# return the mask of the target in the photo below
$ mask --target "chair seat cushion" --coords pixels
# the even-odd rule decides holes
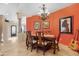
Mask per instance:
[[[36,40],[32,40],[32,43],[36,43],[37,41]]]
[[[39,42],[37,43],[43,45],[47,45],[51,42],[47,41],[42,42],[41,43]]]

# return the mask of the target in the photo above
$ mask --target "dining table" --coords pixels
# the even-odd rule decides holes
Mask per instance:
[[[56,51],[56,36],[55,35],[45,34],[44,36],[45,40],[50,41],[54,44],[52,44],[53,46],[54,51],[53,52],[55,55]],[[32,34],[32,38],[33,36],[35,39],[36,35],[37,34]]]

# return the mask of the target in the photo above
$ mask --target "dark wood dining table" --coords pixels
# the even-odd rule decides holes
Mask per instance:
[[[56,49],[56,36],[54,35],[50,35],[46,34],[48,35],[44,35],[44,37],[47,41],[51,41],[53,44],[54,49],[53,47],[54,50],[53,52],[55,55]],[[34,34],[32,34],[32,37],[36,37],[36,35]]]

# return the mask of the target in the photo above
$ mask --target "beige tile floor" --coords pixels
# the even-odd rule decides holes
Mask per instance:
[[[43,52],[39,50],[38,54],[37,52],[36,54],[36,50],[33,50],[31,53],[30,47],[27,51],[25,44],[25,34],[21,34],[20,36],[19,34],[19,38],[16,37],[10,38],[8,42],[0,44],[0,56],[43,56]],[[60,51],[56,51],[56,54],[53,54],[53,49],[51,49],[48,51],[47,51],[45,55],[48,56],[79,56],[79,54],[76,52],[72,50],[66,46],[65,46],[61,44],[60,45]]]

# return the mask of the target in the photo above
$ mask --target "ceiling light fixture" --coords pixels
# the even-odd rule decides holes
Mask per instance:
[[[48,15],[45,4],[43,4],[41,8],[41,12],[42,10],[41,14],[41,18],[44,22],[47,18],[47,14]]]

